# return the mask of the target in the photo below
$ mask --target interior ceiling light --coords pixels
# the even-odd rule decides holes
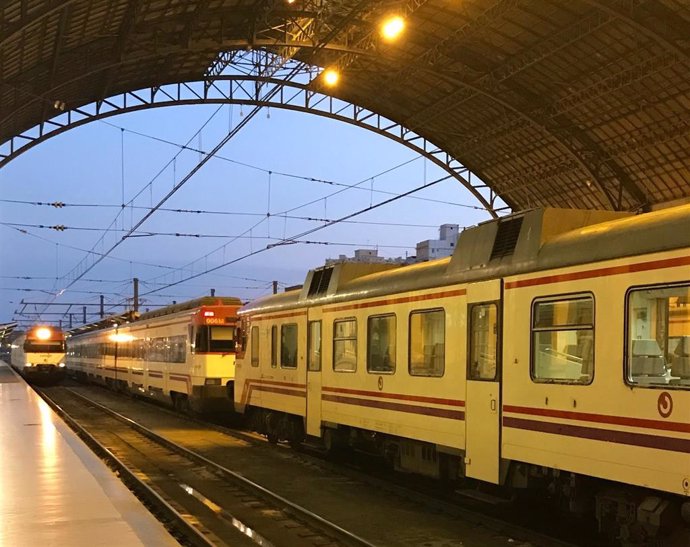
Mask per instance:
[[[381,26],[381,34],[384,39],[390,41],[397,39],[403,31],[405,27],[405,23],[404,19],[400,16],[392,16],[385,20]]]
[[[324,79],[325,83],[329,86],[335,86],[339,79],[339,73],[334,69],[327,69],[324,73]]]

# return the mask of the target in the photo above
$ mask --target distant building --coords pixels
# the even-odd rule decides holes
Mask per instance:
[[[449,256],[453,254],[457,240],[460,227],[456,224],[442,224],[439,229],[439,239],[422,241],[417,243],[416,248],[417,262],[423,262]]]
[[[364,263],[397,263],[402,264],[406,263],[406,259],[400,257],[396,258],[386,258],[378,256],[378,250],[372,249],[357,249],[355,252],[354,257],[350,257],[341,254],[338,258],[327,259],[325,263],[327,266],[339,263],[347,262]]]

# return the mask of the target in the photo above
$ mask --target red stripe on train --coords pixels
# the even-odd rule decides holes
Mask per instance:
[[[690,433],[690,423],[671,422],[647,419],[597,414],[558,410],[527,407],[509,405],[505,405],[502,411],[528,415],[585,421],[597,423],[628,426],[633,427]]]
[[[503,426],[518,429],[578,438],[636,446],[683,453],[690,453],[690,439],[682,439],[622,431],[599,429],[581,426],[508,417],[503,417]]]
[[[630,264],[612,267],[594,269],[585,271],[539,277],[507,282],[505,284],[505,289],[509,289],[562,282],[601,277],[605,277],[629,273],[677,267],[686,265],[690,265],[690,256]]]

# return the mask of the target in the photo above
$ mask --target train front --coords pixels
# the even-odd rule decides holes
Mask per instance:
[[[23,351],[23,362],[12,363],[25,377],[29,381],[44,384],[52,384],[61,381],[65,376],[65,337],[63,332],[58,328],[46,326],[35,326],[28,331],[21,347]]]
[[[193,316],[192,322],[194,330],[193,341],[193,361],[191,405],[193,410],[206,413],[232,411],[235,369],[236,342],[235,338],[238,321],[237,312],[240,302],[227,305],[228,298],[221,304],[201,306]]]

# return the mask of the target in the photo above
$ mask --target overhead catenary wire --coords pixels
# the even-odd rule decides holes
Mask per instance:
[[[452,175],[446,175],[411,190],[403,194],[378,203],[347,215],[331,222],[285,239],[281,242],[276,244],[270,244],[262,248],[252,251],[241,256],[201,272],[188,276],[188,277],[141,294],[142,297],[180,284],[218,270],[225,267],[282,245],[296,244],[303,243],[297,239],[318,231],[319,231],[353,217],[373,210],[403,198],[407,195],[427,188],[449,179]]]
[[[267,216],[266,213],[242,211],[226,211],[199,209],[169,208],[161,208],[157,209],[162,212],[167,212],[187,214],[221,215],[228,216],[240,216],[263,217]],[[434,228],[438,225],[413,223],[370,221],[346,221],[346,223],[365,225],[393,226],[402,227],[425,228]],[[289,215],[281,213],[274,213],[269,216],[280,218],[286,218],[292,220],[299,220],[319,222],[328,222],[333,219],[320,217],[316,217],[293,215]],[[62,207],[120,208],[120,205],[112,204],[84,204],[64,203],[60,202]],[[10,200],[0,199],[0,202],[6,202],[31,205],[52,205],[52,203],[46,202],[35,202],[16,200]],[[129,209],[151,210],[151,207],[139,206],[128,206]],[[399,195],[396,193],[385,192],[386,194],[393,195]]]
[[[258,166],[216,154],[214,159],[228,162],[240,166],[268,174],[334,186],[338,186],[370,192],[372,189],[362,188],[358,187],[364,182],[368,182],[372,179],[380,177],[391,172],[423,158],[423,156],[418,156],[402,162],[377,174],[370,176],[366,180],[356,184],[349,184],[332,180],[296,174]],[[100,119],[100,122],[135,134],[144,137],[180,148],[181,150],[185,150],[201,154],[208,154],[209,152],[170,141],[166,139],[126,128]],[[448,201],[418,196],[408,196],[412,199],[460,207],[474,210],[485,211],[484,207],[476,205]],[[393,195],[397,193],[378,189],[373,189],[374,193]]]

